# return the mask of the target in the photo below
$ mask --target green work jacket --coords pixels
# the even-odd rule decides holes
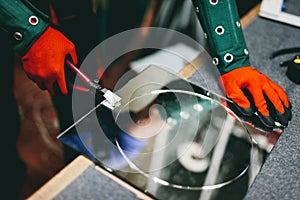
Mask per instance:
[[[1,30],[8,34],[9,38],[9,42],[15,51],[21,55],[19,56],[23,56],[28,50],[34,42],[44,31],[49,25],[47,22],[50,18],[35,7],[28,1],[12,0],[0,0],[0,26]]]

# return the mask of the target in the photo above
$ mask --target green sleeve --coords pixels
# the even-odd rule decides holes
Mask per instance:
[[[9,41],[12,46],[14,50],[22,56],[26,53],[34,42],[42,33],[46,28],[48,24],[45,19],[49,18],[42,13],[31,4],[28,2],[23,3],[22,1],[18,0],[0,0],[0,28],[4,31],[9,35],[10,41]]]
[[[239,17],[235,0],[192,0],[195,8],[196,13],[207,38],[209,51],[214,63],[218,68],[221,74],[226,73],[234,69],[250,65],[250,62],[247,47],[245,42],[243,33]]]

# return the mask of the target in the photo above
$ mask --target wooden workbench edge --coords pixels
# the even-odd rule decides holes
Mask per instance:
[[[262,3],[259,3],[254,7],[246,14],[240,19],[241,23],[243,28],[247,27],[258,15],[260,10],[261,4]]]
[[[98,166],[95,166],[95,169],[106,176],[113,180],[128,190],[136,194],[137,198],[144,200],[152,200],[154,199],[139,190],[135,188],[121,179],[107,171],[102,168]]]
[[[69,164],[64,168],[57,174],[47,182],[40,188],[29,197],[28,200],[43,200],[52,199],[56,196],[64,189],[90,166],[94,165],[92,161],[89,160],[83,156],[79,156],[76,158]]]

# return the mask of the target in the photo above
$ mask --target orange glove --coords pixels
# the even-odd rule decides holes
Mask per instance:
[[[74,44],[63,35],[63,34],[51,27],[48,27],[45,31],[33,44],[27,53],[22,57],[22,61],[24,70],[30,79],[34,81],[42,90],[47,89],[50,93],[54,95],[53,84],[57,83],[59,88],[62,93],[66,95],[68,93],[66,83],[64,69],[66,56],[70,56],[72,59],[74,64],[77,64],[78,60],[77,59],[76,52]]]
[[[288,121],[291,120],[292,115],[291,112],[291,105],[287,96],[282,88],[278,85],[272,81],[266,76],[250,66],[238,68],[224,74],[220,78],[220,82],[223,87],[228,98],[232,100],[235,103],[229,103],[229,105],[232,109],[245,117],[245,119],[250,118],[255,114],[259,117],[258,118],[264,127],[263,129],[268,131],[272,131],[275,126],[275,121],[278,122],[285,127],[288,125]]]

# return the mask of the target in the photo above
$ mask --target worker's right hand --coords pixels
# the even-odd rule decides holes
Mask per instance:
[[[244,119],[251,121],[251,119],[256,113],[261,124],[260,128],[266,131],[272,131],[276,127],[275,121],[286,127],[291,119],[292,115],[291,110],[291,105],[287,96],[283,89],[278,85],[266,76],[250,66],[246,66],[244,67],[238,68],[224,74],[220,78],[221,84],[225,91],[227,97],[233,101],[233,103],[229,103],[230,108],[237,112],[241,114]]]
[[[61,92],[61,93],[66,95],[68,92],[66,84],[64,69],[66,56],[70,55],[70,57],[75,65],[78,61],[77,59],[75,45],[59,31],[49,26],[45,31],[33,44],[29,50],[22,58],[22,62],[24,70],[28,77],[36,83],[43,90],[47,89],[50,94],[54,94],[53,86],[56,82]]]

